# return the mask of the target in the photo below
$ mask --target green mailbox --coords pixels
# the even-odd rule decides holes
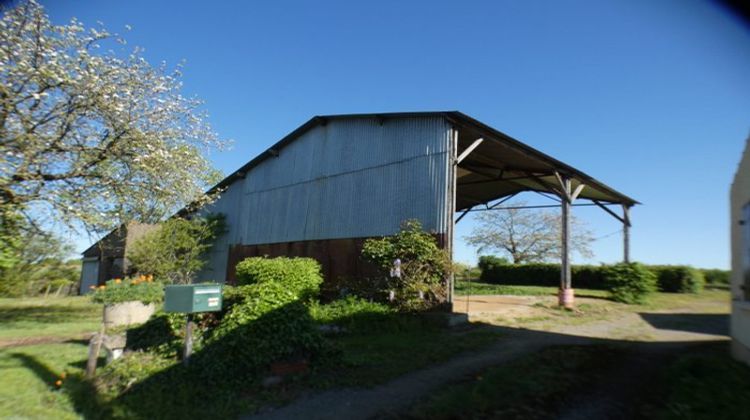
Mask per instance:
[[[171,312],[192,313],[218,311],[222,308],[222,284],[192,284],[190,285],[170,285],[165,287],[165,294],[164,311]]]

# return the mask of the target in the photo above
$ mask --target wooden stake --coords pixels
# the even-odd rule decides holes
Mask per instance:
[[[87,362],[85,375],[87,378],[91,378],[94,376],[96,369],[99,355],[103,341],[104,334],[106,333],[106,327],[103,320],[99,332],[93,346],[89,348],[89,353]]]

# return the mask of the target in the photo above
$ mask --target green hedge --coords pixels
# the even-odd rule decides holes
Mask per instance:
[[[484,283],[508,285],[539,286],[558,287],[560,283],[560,265],[543,263],[512,265],[500,260],[484,259],[480,280]],[[699,270],[688,266],[656,266],[644,265],[646,269],[650,270],[656,275],[658,288],[661,292],[686,293],[696,293],[702,290],[705,281],[703,273]],[[597,289],[606,290],[605,273],[608,266],[580,265],[573,265],[571,269],[572,273],[572,283],[574,288]]]
[[[648,268],[653,271],[657,276],[659,290],[663,292],[680,293],[696,293],[701,291],[705,283],[705,280],[702,272],[692,267],[675,265],[675,266],[666,265],[652,266]]]
[[[700,269],[704,276],[706,284],[715,286],[722,285],[730,285],[730,270],[712,269]]]
[[[558,287],[560,283],[560,266],[556,264],[535,263],[518,265],[506,264],[486,265],[480,276],[480,281],[485,283],[515,285],[540,286]],[[575,265],[571,267],[573,288],[605,289],[604,280],[604,274],[600,266],[582,265]]]
[[[316,296],[323,281],[320,264],[315,259],[309,258],[289,258],[283,257],[275,258],[254,257],[243,260],[236,267],[236,273],[238,285],[248,285],[268,283],[273,282],[284,286],[293,293],[298,294],[301,299],[306,300]]]

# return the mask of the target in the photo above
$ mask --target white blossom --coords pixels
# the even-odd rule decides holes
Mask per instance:
[[[218,175],[204,155],[209,150],[226,146],[209,125],[200,100],[181,96],[180,67],[170,72],[165,64],[151,66],[142,56],[143,49],[137,47],[128,53],[98,52],[98,48],[116,44],[119,38],[102,27],[87,29],[75,18],[66,25],[52,25],[40,4],[28,0],[5,12],[0,21],[0,205],[26,213],[31,219],[44,213],[69,226],[81,224],[93,230],[106,230],[132,219],[156,221],[188,203],[207,201],[201,192],[217,181]]]

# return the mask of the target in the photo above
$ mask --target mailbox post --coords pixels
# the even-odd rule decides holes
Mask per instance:
[[[165,299],[164,310],[167,312],[186,313],[185,336],[185,343],[183,357],[183,361],[186,366],[189,362],[189,358],[192,352],[193,340],[192,336],[193,328],[192,316],[194,313],[220,311],[222,307],[222,284],[192,284],[190,285],[170,285],[165,288]]]

